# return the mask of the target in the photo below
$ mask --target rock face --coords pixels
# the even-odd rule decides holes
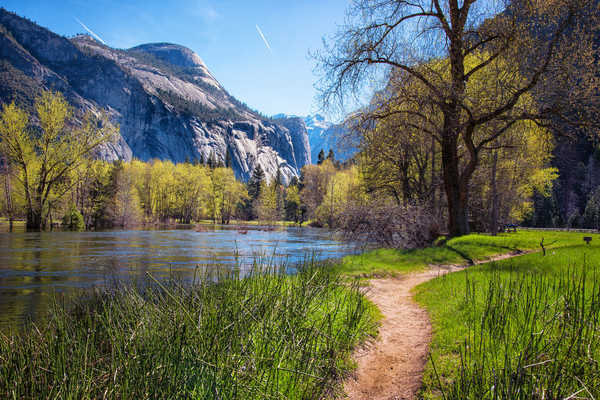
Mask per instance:
[[[307,130],[297,118],[267,119],[254,112],[229,94],[214,77],[199,56],[189,49],[175,44],[155,43],[142,45],[126,50],[110,48],[85,35],[67,39],[3,9],[0,9],[0,102],[14,101],[30,105],[42,88],[62,91],[70,103],[82,111],[107,112],[112,121],[120,125],[120,138],[102,149],[98,155],[107,160],[136,158],[147,161],[153,159],[167,159],[177,162],[202,159],[207,160],[214,154],[217,160],[224,161],[229,151],[234,169],[239,178],[248,179],[258,162],[269,178],[274,177],[279,167],[286,182],[299,174],[300,168],[311,161]]]

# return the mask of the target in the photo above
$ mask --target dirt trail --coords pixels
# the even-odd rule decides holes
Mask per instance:
[[[438,276],[464,268],[464,266],[438,266],[424,272],[393,278],[371,280],[367,297],[377,305],[383,315],[377,341],[355,352],[354,357],[358,365],[355,374],[344,383],[344,389],[350,400],[403,400],[414,399],[421,385],[422,377],[427,358],[431,336],[431,326],[428,313],[414,302],[411,290],[416,286]],[[520,255],[513,253],[499,256],[476,264],[495,261]]]

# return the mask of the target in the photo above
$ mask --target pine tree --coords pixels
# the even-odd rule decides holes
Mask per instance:
[[[331,149],[330,149],[327,156],[327,159],[333,161],[331,162],[335,164],[335,155],[333,150]]]
[[[214,151],[211,151],[210,156],[208,162],[209,167],[212,169],[216,168],[218,166],[215,153]]]
[[[297,186],[299,185],[299,181],[297,176],[293,176],[290,182],[290,185],[288,186]]]
[[[261,186],[265,178],[265,174],[260,164],[257,163],[255,167],[252,175],[248,183],[248,193],[251,201],[256,200],[260,195],[261,190]]]
[[[322,148],[318,155],[318,161],[317,163],[318,165],[322,164],[325,159],[325,154],[323,149]]]
[[[225,167],[230,168],[232,167],[232,159],[231,154],[228,148],[226,152]]]
[[[248,181],[247,186],[248,198],[244,202],[242,208],[244,213],[248,219],[252,219],[256,218],[256,214],[254,210],[254,206],[261,193],[261,190],[264,185],[265,179],[265,175],[260,164],[257,163],[249,180]]]
[[[278,167],[276,175],[275,182],[277,186],[281,186],[282,184],[282,175],[280,167]]]

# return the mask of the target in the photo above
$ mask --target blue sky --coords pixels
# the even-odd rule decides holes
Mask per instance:
[[[57,33],[69,36],[84,31],[77,18],[112,47],[127,48],[150,42],[170,42],[187,46],[199,54],[213,74],[230,93],[253,108],[267,115],[282,113],[304,115],[319,111],[319,106],[314,97],[314,61],[308,57],[308,51],[321,48],[322,37],[334,34],[337,25],[342,24],[349,0],[251,0],[199,0],[129,1],[107,0],[86,1],[82,0],[50,1],[4,0],[2,6]],[[270,45],[270,51],[257,31],[257,24]]]

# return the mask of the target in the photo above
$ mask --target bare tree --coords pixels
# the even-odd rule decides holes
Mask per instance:
[[[595,63],[592,38],[597,25],[597,4],[594,0],[354,0],[349,10],[347,22],[332,39],[321,54],[316,54],[322,76],[319,87],[324,106],[344,108],[352,98],[360,99],[375,82],[390,82],[390,72],[397,75],[395,91],[383,90],[364,114],[372,118],[385,118],[390,115],[402,115],[405,128],[415,129],[437,141],[441,149],[443,187],[447,198],[449,235],[456,236],[469,233],[468,210],[470,180],[478,166],[481,152],[494,147],[496,141],[518,121],[529,120],[541,125],[558,120],[581,124],[583,111],[574,115],[565,111],[573,109],[573,104],[588,105],[589,101],[583,97],[592,93],[577,89],[584,82],[592,82],[596,68],[589,68]],[[399,129],[397,134],[402,136],[404,129]],[[392,103],[393,107],[380,107]]]

